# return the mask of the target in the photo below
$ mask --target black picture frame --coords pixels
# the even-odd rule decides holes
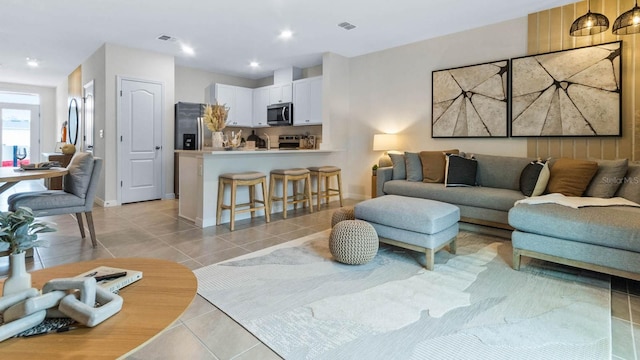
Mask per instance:
[[[503,138],[508,137],[509,108],[508,103],[509,86],[510,82],[509,59],[504,59],[485,63],[432,71],[432,105],[431,138]]]
[[[618,137],[622,135],[622,41],[613,42],[521,57],[511,59],[511,101],[510,136],[515,137]]]

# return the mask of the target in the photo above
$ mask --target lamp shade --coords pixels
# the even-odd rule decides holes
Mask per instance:
[[[620,35],[624,35],[638,33],[640,32],[640,9],[638,6],[636,0],[635,6],[630,10],[620,15],[614,22],[612,30],[613,34]]]
[[[586,14],[581,16],[575,20],[571,26],[570,31],[570,36],[584,36],[597,34],[607,30],[609,27],[609,20],[603,14],[595,13],[588,11]]]
[[[375,134],[373,141],[373,151],[385,151],[390,150],[397,149],[398,145],[398,140],[396,134]]]

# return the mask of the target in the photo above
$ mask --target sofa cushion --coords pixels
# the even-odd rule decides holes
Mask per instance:
[[[594,161],[583,160],[564,158],[559,158],[553,165],[550,170],[550,178],[547,187],[547,192],[552,193],[560,193],[566,196],[582,196],[588,185],[598,169],[598,164]]]
[[[401,180],[406,179],[406,170],[405,159],[404,154],[398,153],[388,153],[391,159],[393,168],[393,172],[392,179],[395,180]]]
[[[419,154],[422,165],[422,174],[423,178],[422,181],[428,183],[444,183],[446,162],[445,159],[445,153],[452,154],[459,154],[459,149],[450,149],[452,150],[436,151],[421,151]]]
[[[536,161],[528,164],[522,171],[520,178],[520,191],[526,196],[538,196],[544,193],[548,182],[550,173],[548,165],[546,162]]]
[[[478,162],[477,181],[478,186],[516,190],[520,192],[520,176],[523,169],[531,160],[526,158],[520,157],[499,156],[491,155],[475,154],[475,157]]]
[[[418,153],[406,152],[405,153],[406,177],[407,180],[410,181],[418,182],[423,180],[422,167],[420,158]]]
[[[519,190],[491,188],[467,187],[445,187],[444,184],[432,183],[418,183],[399,180],[393,180],[385,183],[383,189],[386,194],[390,194],[436,200],[456,205],[460,205],[471,206],[502,211],[507,211],[514,205],[515,201],[526,198]]]
[[[628,159],[620,159],[618,160],[597,160],[598,170],[589,184],[583,196],[593,197],[606,198],[612,198],[621,184],[617,179],[622,179],[628,171]]]
[[[576,209],[556,204],[518,204],[509,211],[509,224],[518,230],[524,232],[580,242],[588,243],[638,252],[640,251],[640,208],[616,206],[610,207],[585,207]]]
[[[640,163],[630,163],[626,174],[623,178],[619,180],[621,184],[615,196],[623,197],[627,199],[636,203],[640,204]]]
[[[468,159],[464,157],[453,154],[447,154],[446,157],[445,182],[445,186],[449,187],[462,186],[476,186],[477,161],[474,158]]]
[[[63,185],[64,191],[72,194],[84,199],[88,190],[90,180],[94,164],[93,156],[87,152],[76,152],[67,167],[68,171],[68,174],[64,176]]]

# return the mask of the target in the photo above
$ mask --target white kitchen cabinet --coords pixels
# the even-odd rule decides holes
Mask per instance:
[[[284,83],[282,84],[277,84],[268,86],[269,90],[269,98],[270,104],[274,104],[286,102],[292,102],[292,83]]]
[[[294,115],[293,126],[312,125],[322,125],[322,76],[293,81],[293,107]]]
[[[267,106],[270,105],[269,88],[267,87],[260,88],[253,89],[253,127],[268,127],[267,120]]]
[[[253,119],[252,115],[253,111],[253,89],[230,85],[215,83],[214,92],[210,92],[211,96],[210,103],[213,104],[216,100],[220,105],[225,104],[229,107],[229,111],[227,119],[227,126],[246,127],[251,127],[253,123]]]

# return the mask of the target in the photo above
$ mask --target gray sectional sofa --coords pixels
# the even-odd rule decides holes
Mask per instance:
[[[532,160],[526,158],[475,154],[478,163],[476,180],[478,187],[446,187],[441,183],[424,183],[421,179],[417,181],[411,181],[396,175],[395,180],[393,167],[377,168],[377,195],[389,194],[422,198],[440,201],[456,205],[460,208],[461,222],[476,224],[511,230],[513,229],[508,223],[508,213],[516,201],[525,198],[520,190],[519,181],[522,170]]]
[[[430,199],[453,204],[459,207],[462,222],[513,230],[511,237],[514,250],[513,267],[519,269],[521,256],[527,256],[620,276],[640,280],[640,208],[627,206],[583,207],[577,209],[557,204],[519,204],[514,207],[516,201],[526,198],[519,189],[519,181],[522,170],[532,159],[525,158],[476,154],[477,166],[476,187],[446,187],[441,183],[427,183],[394,177],[394,167],[377,168],[377,196],[389,194]],[[640,164],[629,164],[625,177],[604,179],[608,182],[621,184],[614,194],[640,204]],[[603,182],[602,176],[598,181]]]

